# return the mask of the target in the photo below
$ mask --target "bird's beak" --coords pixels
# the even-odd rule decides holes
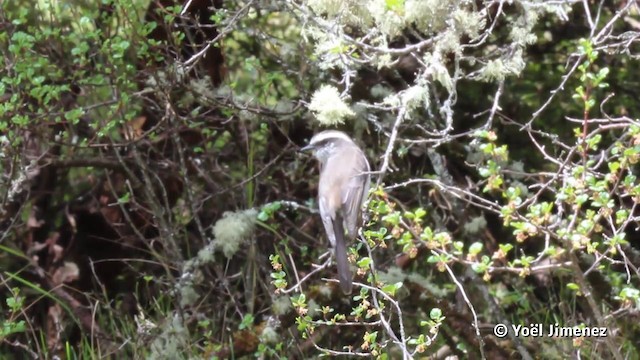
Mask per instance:
[[[314,146],[310,144],[308,145],[307,145],[299,149],[298,152],[305,152],[313,149],[314,147]]]

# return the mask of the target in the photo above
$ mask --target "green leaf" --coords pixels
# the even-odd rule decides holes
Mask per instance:
[[[392,296],[395,296],[396,291],[401,287],[403,286],[403,283],[402,282],[398,282],[394,284],[389,284],[383,287],[381,290],[386,293]]]
[[[405,1],[406,0],[385,0],[385,6],[387,10],[398,11],[404,9]]]
[[[261,211],[258,215],[257,217],[259,221],[266,222],[268,219],[269,221],[269,214],[267,212],[263,211]]]
[[[574,291],[579,291],[580,288],[578,284],[574,283],[568,283],[567,286],[568,289]]]
[[[483,244],[479,242],[474,242],[469,248],[469,254],[472,255],[476,255],[480,253],[481,252],[483,248]]]
[[[358,267],[363,269],[368,268],[372,262],[372,259],[368,257],[364,257],[357,262]]]
[[[246,314],[243,318],[239,326],[239,329],[242,330],[246,328],[248,328],[253,324],[255,319],[253,315],[251,314]]]
[[[442,310],[438,308],[433,308],[430,312],[429,316],[432,320],[437,321],[442,318]]]

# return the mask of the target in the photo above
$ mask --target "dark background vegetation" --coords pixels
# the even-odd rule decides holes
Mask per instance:
[[[381,19],[352,23],[349,16],[363,16],[357,1],[346,1],[338,13],[316,1],[41,0],[36,2],[6,1],[0,5],[0,229],[1,358],[225,358],[258,357],[309,358],[324,354],[396,358],[456,356],[460,358],[637,358],[640,248],[636,205],[640,192],[635,176],[640,152],[638,41],[640,18],[635,1],[553,1],[547,2],[443,1],[443,27],[407,23],[394,34],[385,32]],[[320,256],[328,251],[315,203],[318,170],[314,159],[296,152],[315,132],[334,127],[349,133],[364,148],[375,172],[365,226],[351,253],[358,283],[352,296],[343,296],[334,280],[336,270]],[[608,337],[531,338],[493,335],[494,325],[554,325],[608,328]],[[321,123],[309,108],[316,90],[327,84],[336,88],[355,113],[334,124]],[[473,37],[452,14],[459,9],[478,15],[484,24]],[[403,16],[411,1],[377,1],[389,15]],[[521,58],[523,69],[491,70],[492,61],[515,62]],[[438,53],[445,32],[458,33],[458,43]],[[511,34],[518,26],[536,37],[523,42]],[[415,106],[405,102],[412,90],[427,92]],[[327,38],[341,41],[339,47],[321,49]],[[429,53],[443,56],[431,65],[423,63]]]

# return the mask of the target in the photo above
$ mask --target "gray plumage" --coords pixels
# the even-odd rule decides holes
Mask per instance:
[[[344,133],[333,130],[328,130],[315,135],[303,150],[311,149],[320,163],[320,175],[318,193],[318,200],[321,217],[328,238],[335,251],[335,255],[341,288],[345,294],[350,294],[352,289],[352,277],[347,256],[347,241],[352,241],[356,236],[361,217],[361,209],[370,185],[369,164],[362,150]]]

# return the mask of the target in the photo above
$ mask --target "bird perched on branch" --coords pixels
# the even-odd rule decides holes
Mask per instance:
[[[321,217],[329,241],[334,249],[341,289],[346,294],[350,294],[352,289],[352,277],[347,256],[347,241],[353,240],[356,236],[361,217],[361,209],[370,185],[370,166],[363,152],[349,136],[342,132],[334,130],[327,130],[314,135],[308,145],[302,148],[301,151],[311,150],[320,164],[320,174],[318,190],[318,200]]]

